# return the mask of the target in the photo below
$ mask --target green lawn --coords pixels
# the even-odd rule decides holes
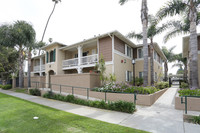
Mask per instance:
[[[37,104],[17,98],[0,93],[0,133],[42,133],[46,132],[49,133],[74,132],[90,132],[94,133],[99,132],[103,133],[106,132],[118,132],[122,133],[126,132],[137,133],[144,133],[144,131],[142,131],[130,128],[117,125],[104,122],[73,114]],[[39,119],[34,121],[33,117],[38,115]]]

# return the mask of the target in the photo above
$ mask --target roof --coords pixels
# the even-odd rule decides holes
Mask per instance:
[[[43,55],[39,55],[31,58],[32,59],[39,59],[41,57],[45,56],[45,54],[41,54]]]
[[[66,50],[72,48],[81,44],[83,45],[90,42],[96,41],[98,39],[103,38],[109,36],[115,35],[116,36],[123,41],[133,47],[137,47],[136,46],[133,42],[128,39],[118,31],[116,29],[115,31],[109,32],[101,35],[95,36],[92,38],[87,39],[80,42],[75,43],[71,45],[59,48],[62,50]]]
[[[48,48],[55,45],[59,45],[63,47],[63,46],[67,46],[66,45],[58,42],[54,42],[50,44],[42,47],[41,49],[44,50],[47,48]]]
[[[153,46],[156,51],[161,57],[163,59],[166,61],[168,59],[166,57],[159,46],[155,41],[153,44]],[[143,44],[138,44],[137,46],[136,44],[136,48],[143,47]],[[147,44],[150,45],[150,43]]]

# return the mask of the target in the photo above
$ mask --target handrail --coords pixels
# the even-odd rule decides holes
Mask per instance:
[[[200,98],[200,96],[185,96],[181,96],[181,104],[185,104],[185,114],[187,114],[187,98],[190,97],[196,98]],[[185,97],[185,101],[183,101],[183,98]]]
[[[83,89],[87,90],[87,99],[89,99],[89,90],[95,89],[93,88],[80,87],[76,86],[65,85],[57,84],[49,83],[34,81],[32,81],[32,83],[36,83],[36,88],[38,88],[40,83],[42,84],[46,84],[50,85],[50,89],[52,92],[52,85],[59,86],[60,86],[60,93],[61,95],[61,91],[62,87],[68,87],[72,88],[72,95],[74,95],[74,89],[77,88]],[[111,93],[126,94],[133,94],[134,96],[134,102],[136,106],[137,94],[138,93],[133,93],[121,92],[107,91],[103,91],[101,92],[105,92],[105,103],[107,101],[107,97],[106,93]]]

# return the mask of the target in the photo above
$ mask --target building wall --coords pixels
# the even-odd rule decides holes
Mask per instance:
[[[35,88],[36,87],[36,83],[32,83],[35,81],[36,82],[40,82],[38,85],[39,88],[42,88],[46,86],[43,84],[41,84],[46,82],[46,77],[44,76],[33,76],[35,77],[31,77],[31,88]],[[26,77],[24,77],[24,87],[27,88],[28,86],[28,78]]]
[[[115,50],[116,50],[124,54],[125,54],[125,43],[121,40],[115,36],[114,39],[114,46]]]
[[[118,54],[115,53],[114,56],[115,56],[114,58],[114,62],[115,66],[114,67],[114,74],[115,72],[117,82],[125,82],[126,80],[126,71],[130,71],[133,72],[133,68],[132,61],[131,59],[124,56],[122,56]]]
[[[112,61],[112,39],[109,37],[104,37],[106,38],[99,39],[99,55],[101,55],[102,54],[104,58],[105,61]]]

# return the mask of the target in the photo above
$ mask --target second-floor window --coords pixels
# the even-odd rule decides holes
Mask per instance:
[[[138,58],[143,58],[143,49],[141,48],[139,49],[138,50]]]
[[[55,62],[53,60],[54,52],[52,50],[50,53],[50,62]]]
[[[130,46],[126,45],[125,46],[125,55],[131,58],[132,56],[132,48]]]

